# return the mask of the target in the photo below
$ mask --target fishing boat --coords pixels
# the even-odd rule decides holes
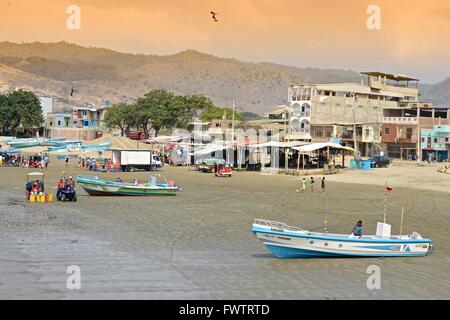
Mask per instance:
[[[27,140],[23,140],[11,141],[7,142],[10,147],[20,149],[26,148],[33,147],[41,146],[42,142],[42,140],[34,139],[31,139]]]
[[[94,144],[88,145],[84,145],[82,146],[82,150],[88,150],[103,151],[109,149],[109,148],[112,144],[112,142],[105,142],[107,143]]]
[[[62,155],[58,155],[55,157],[59,160],[61,160],[67,158],[78,158],[78,155],[74,154],[64,154]]]
[[[174,196],[183,190],[172,182],[168,182],[165,177],[158,175],[151,175],[148,182],[143,184],[137,183],[126,183],[118,181],[108,181],[97,178],[99,177],[78,176],[76,180],[87,193],[92,196]],[[163,182],[158,182],[158,180],[163,180]]]
[[[378,223],[377,228],[377,234],[358,237],[340,234],[335,234],[312,232],[296,227],[291,227],[284,223],[267,220],[256,219],[253,224],[252,231],[256,236],[272,253],[275,257],[283,259],[304,258],[357,257],[415,257],[426,256],[432,249],[432,240],[423,238],[419,233],[415,232],[409,235],[390,236],[390,225],[383,223]]]

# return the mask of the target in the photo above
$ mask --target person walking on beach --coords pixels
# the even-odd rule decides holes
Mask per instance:
[[[68,166],[69,158],[67,155],[65,158],[65,165]]]
[[[362,238],[363,227],[363,223],[360,219],[354,227],[353,232],[352,230],[352,235],[353,237],[357,237]]]
[[[326,186],[325,182],[325,178],[324,176],[321,182],[321,192],[324,193],[325,191]]]
[[[305,177],[303,177],[301,181],[301,193],[302,193],[306,192],[306,189],[307,181]]]
[[[310,188],[311,192],[314,192],[314,186],[315,182],[313,177],[311,177],[310,184]]]

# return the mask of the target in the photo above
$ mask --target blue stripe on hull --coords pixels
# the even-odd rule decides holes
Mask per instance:
[[[335,254],[316,251],[310,250],[306,250],[293,248],[277,246],[268,244],[266,246],[272,253],[276,257],[282,259],[287,259],[308,258],[331,257],[338,257],[342,255]]]
[[[370,258],[379,257],[415,257],[426,256],[426,253],[415,253],[417,254],[409,253],[399,253],[385,254],[381,253],[377,254],[364,254],[366,253],[358,254],[350,254],[346,253],[340,254],[336,253],[332,253],[314,250],[308,250],[288,247],[268,244],[270,243],[265,243],[266,247],[270,250],[275,257],[282,259],[312,258],[334,258],[345,257],[349,258],[356,257],[366,257]]]

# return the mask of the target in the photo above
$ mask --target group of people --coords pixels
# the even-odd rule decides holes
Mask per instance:
[[[38,168],[47,169],[49,162],[49,157],[48,153],[42,153],[34,155],[0,155],[0,166],[20,167],[27,168]]]
[[[59,198],[63,190],[75,189],[75,181],[71,175],[69,178],[66,178],[65,172],[64,171],[58,183],[57,188],[57,198]]]
[[[301,185],[300,192],[303,193],[307,191],[307,188],[308,182],[305,176],[301,180]],[[324,176],[320,181],[320,192],[325,192],[326,186],[326,180]],[[309,181],[309,188],[311,192],[314,192],[315,190],[315,182],[314,177],[311,177]]]
[[[96,162],[98,161],[94,158],[89,158],[89,157],[87,158],[80,158],[78,161],[78,167],[84,170],[94,171],[96,167]],[[66,165],[68,162],[69,161],[66,161]]]
[[[42,195],[44,191],[44,187],[43,182],[37,179],[37,180],[30,182],[26,185],[26,189],[27,197],[31,195],[36,195],[34,196]]]

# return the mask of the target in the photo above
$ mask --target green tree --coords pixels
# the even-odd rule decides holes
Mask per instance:
[[[127,128],[134,125],[135,119],[135,107],[126,103],[119,103],[115,104],[108,109],[105,115],[104,120],[105,123],[108,128],[119,128],[121,131],[121,136],[124,136]]]
[[[143,129],[144,133],[147,135],[150,129],[150,125],[155,131],[155,136],[157,136],[161,130],[174,120],[172,116],[176,116],[171,109],[172,109],[175,96],[165,90],[157,89],[159,90],[152,90],[136,101],[136,124]]]
[[[210,121],[216,119],[221,119],[225,118],[226,119],[231,120],[233,116],[233,110],[232,108],[228,108],[212,107],[213,108],[209,108],[202,112],[201,117],[200,117],[202,121]],[[242,114],[238,112],[235,112],[235,120],[240,121],[244,121],[244,118]]]
[[[0,96],[0,122],[2,130],[5,131],[9,130],[16,131],[20,127],[25,131],[29,131],[41,127],[44,121],[41,104],[37,96],[32,92],[24,90],[17,90],[5,96]]]
[[[198,112],[214,107],[212,100],[204,96],[198,95],[194,95],[190,96],[176,96],[173,100],[171,105],[169,109],[169,114],[171,118],[168,120],[165,126],[166,129],[179,128],[186,128],[190,122],[191,123]]]

